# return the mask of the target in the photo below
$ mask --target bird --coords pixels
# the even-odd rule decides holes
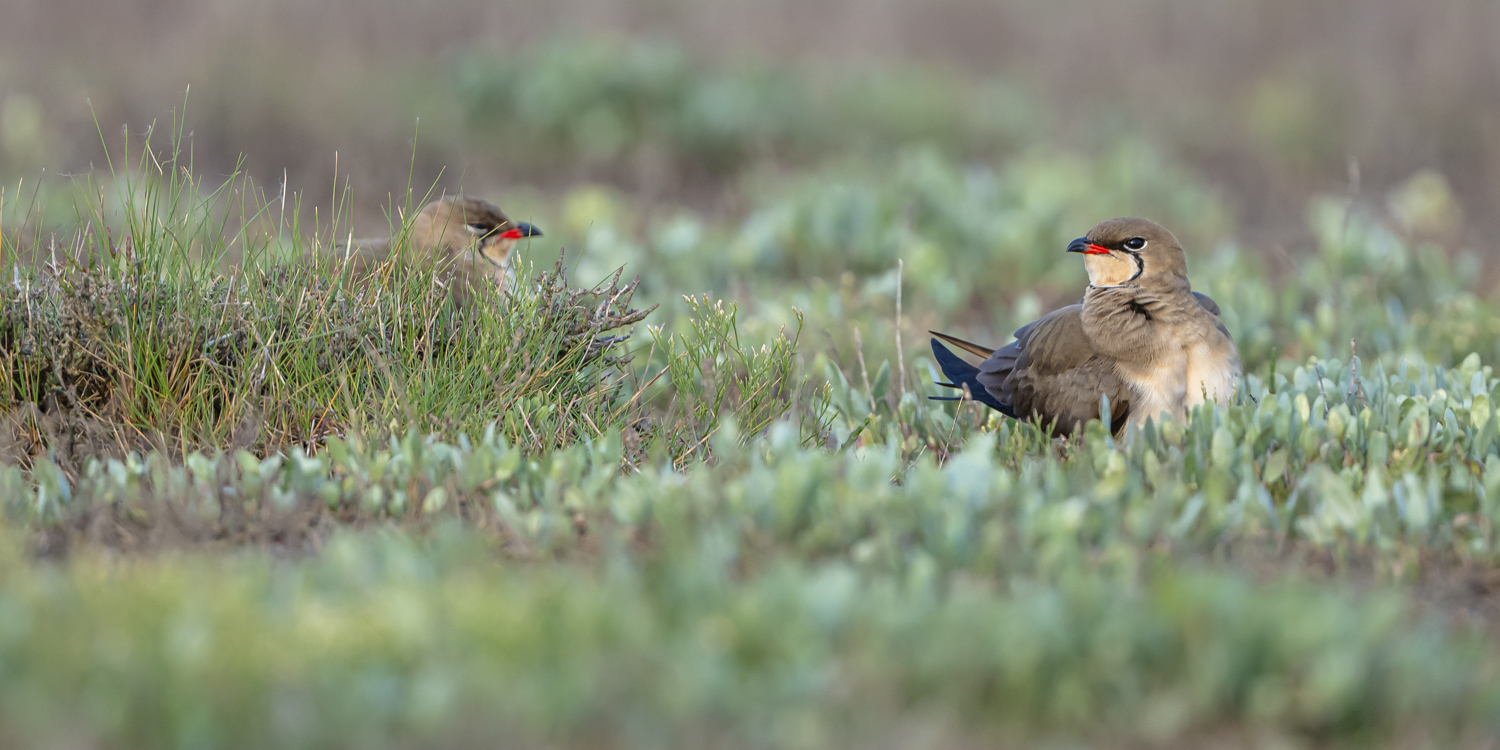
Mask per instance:
[[[407,236],[378,239],[354,240],[341,248],[355,279],[367,279],[384,273],[386,269],[407,269],[435,263],[437,278],[450,288],[455,304],[462,308],[471,295],[488,280],[503,288],[512,273],[511,254],[517,243],[524,238],[544,236],[540,229],[526,222],[514,222],[494,203],[475,197],[455,196],[439,198],[425,205],[412,221]]]
[[[1190,288],[1183,248],[1169,230],[1148,219],[1125,217],[1104,221],[1067,246],[1067,252],[1082,254],[1090,283],[1081,302],[1055,310],[1015,331],[1016,341],[995,350],[932,330],[932,351],[947,381],[937,385],[965,390],[970,398],[1015,419],[1036,421],[1054,431],[1075,432],[1090,419],[1102,417],[1102,397],[1108,398],[1110,432],[1118,435],[1151,419],[1185,419],[1187,411],[1207,400],[1226,400],[1232,396],[1241,373],[1238,351],[1220,316],[1220,307],[1210,298]],[[975,367],[941,343],[946,342],[985,360]],[[960,400],[963,396],[935,397],[939,400]]]

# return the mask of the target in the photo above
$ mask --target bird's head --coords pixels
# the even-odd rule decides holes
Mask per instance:
[[[465,197],[452,197],[434,201],[423,208],[417,218],[414,231],[418,242],[453,252],[472,247],[478,256],[500,268],[505,268],[510,254],[518,241],[524,238],[542,236],[542,232],[531,224],[511,221],[495,204],[481,199]]]
[[[1184,254],[1179,242],[1167,229],[1147,219],[1135,218],[1118,218],[1099,223],[1084,236],[1071,242],[1067,251],[1083,254],[1091,286],[1098,288],[1157,283],[1186,283],[1186,266]]]

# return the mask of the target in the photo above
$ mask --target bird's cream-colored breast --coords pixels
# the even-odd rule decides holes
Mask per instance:
[[[1162,419],[1162,413],[1179,420],[1184,419],[1189,410],[1210,400],[1221,402],[1233,396],[1240,371],[1237,354],[1227,337],[1222,335],[1190,342],[1170,349],[1150,363],[1119,363],[1116,369],[1138,398],[1132,405],[1129,423],[1139,425],[1149,418]]]
[[[1190,348],[1187,353],[1185,408],[1190,409],[1204,403],[1206,399],[1222,403],[1233,396],[1240,373],[1238,357],[1233,345],[1226,338],[1218,341],[1202,341]]]
[[[1182,419],[1184,412],[1183,407],[1186,392],[1187,352],[1181,349],[1176,349],[1166,353],[1152,363],[1117,363],[1117,372],[1135,394],[1127,425],[1141,425],[1148,419],[1155,419],[1158,423],[1167,417]]]

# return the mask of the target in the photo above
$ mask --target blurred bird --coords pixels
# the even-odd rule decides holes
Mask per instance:
[[[1080,303],[1061,308],[1015,331],[1016,342],[994,350],[933,331],[932,350],[948,382],[939,385],[966,390],[973,399],[1016,419],[1035,419],[1069,433],[1101,414],[1101,396],[1108,396],[1110,430],[1115,433],[1164,415],[1181,420],[1191,408],[1209,399],[1227,399],[1233,394],[1240,372],[1239,355],[1212,299],[1190,289],[1184,253],[1177,239],[1159,224],[1140,218],[1119,218],[1103,222],[1069,245],[1066,251],[1083,254],[1091,285]],[[937,339],[986,359],[977,368],[960,358]],[[962,397],[932,397],[939,400],[958,400]]]
[[[404,245],[399,238],[355,240],[345,250],[355,276],[367,278],[383,272],[383,268],[407,268],[435,262],[439,280],[448,285],[455,301],[460,307],[487,280],[503,286],[512,272],[511,253],[518,241],[524,238],[544,236],[539,229],[525,222],[513,222],[494,204],[481,199],[459,196],[442,198],[427,204],[414,218]],[[392,251],[404,247],[404,254],[393,264]]]

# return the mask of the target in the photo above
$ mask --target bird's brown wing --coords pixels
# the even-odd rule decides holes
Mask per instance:
[[[1128,386],[1117,376],[1111,363],[1098,357],[1083,330],[1080,305],[1073,305],[1054,311],[1016,331],[1017,341],[997,350],[979,366],[977,381],[999,401],[1009,405],[1017,418],[1025,419],[1039,417],[1043,424],[1056,423],[1057,429],[1069,433],[1088,420],[1099,416],[1101,394],[1109,396],[1112,431],[1118,431],[1128,417],[1130,394]]]

